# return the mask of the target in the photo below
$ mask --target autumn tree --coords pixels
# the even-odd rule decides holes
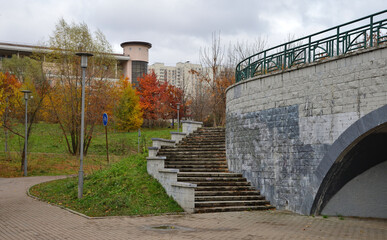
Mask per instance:
[[[189,107],[191,115],[191,117],[197,121],[206,122],[211,112],[211,109],[209,105],[210,99],[211,98],[209,92],[210,92],[207,85],[204,81],[198,81],[193,84],[194,89],[189,99],[190,104]],[[199,72],[192,70],[190,72],[191,74],[195,74],[200,76]]]
[[[214,127],[221,125],[222,127],[225,123],[225,91],[227,87],[233,83],[233,79],[229,79],[228,69],[224,65],[224,58],[225,52],[224,47],[221,43],[220,37],[220,33],[212,33],[212,43],[210,47],[206,47],[201,50],[200,59],[201,63],[206,71],[200,72],[192,71],[192,73],[198,75],[199,80],[206,84],[208,92],[210,99],[209,103],[211,107],[211,115]]]
[[[267,44],[267,38],[260,36],[259,36],[252,41],[238,41],[234,44],[230,43],[229,47],[228,47],[225,65],[230,68],[235,68],[238,63],[247,58],[253,55],[262,51],[266,48]]]
[[[37,59],[27,57],[21,58],[14,56],[10,59],[5,59],[3,62],[3,67],[5,70],[13,73],[18,81],[22,84],[21,88],[31,90],[31,98],[28,102],[28,115],[27,138],[28,140],[34,125],[39,117],[40,112],[44,105],[44,101],[50,92],[51,88],[43,69],[43,62],[39,60],[39,56],[35,56]],[[19,93],[17,100],[17,107],[14,108],[13,117],[23,122],[24,118],[25,105]],[[10,125],[8,121],[5,121],[4,127],[8,130],[17,135],[24,138],[24,134],[18,132]],[[19,146],[22,147],[21,169],[23,169],[24,157],[25,156],[24,152],[25,150],[23,146]]]
[[[153,126],[155,120],[156,120],[160,117],[161,101],[161,93],[164,89],[165,85],[160,84],[155,73],[153,71],[149,74],[144,74],[143,77],[138,79],[139,87],[138,85],[137,91],[140,101],[140,106],[143,112],[143,116],[144,120],[146,120],[148,127]]]
[[[118,91],[117,92],[117,96],[120,96],[118,103],[114,110],[115,122],[118,129],[127,131],[130,130],[137,129],[141,126],[143,122],[142,113],[139,100],[139,96],[136,94],[136,90],[130,85],[128,78],[121,77],[117,87]]]
[[[220,33],[213,33],[211,45],[203,48],[200,51],[200,61],[204,70],[202,73],[191,69],[190,73],[196,75],[199,80],[196,84],[194,94],[191,100],[192,102],[190,107],[192,112],[192,116],[197,120],[207,122],[211,119],[213,126],[224,126],[226,119],[226,89],[235,82],[235,68],[237,64],[245,58],[263,50],[267,43],[266,39],[262,37],[256,38],[254,42],[243,41],[239,41],[234,44],[230,44],[227,49],[221,42]]]
[[[21,84],[16,77],[8,72],[4,73],[0,72],[0,116],[2,120],[0,122],[0,126],[2,126],[4,131],[4,148],[7,155],[8,151],[8,128],[12,129],[10,125],[9,120],[12,115],[15,111],[17,104],[21,94],[19,90],[21,86]]]
[[[163,119],[172,119],[172,124],[174,127],[174,119],[177,119],[177,104],[179,103],[180,107],[179,108],[179,117],[180,119],[186,117],[187,110],[188,106],[188,102],[184,100],[184,91],[181,89],[166,82],[165,81],[166,87],[164,87],[164,92],[161,93],[161,99],[162,103],[161,114]]]
[[[163,82],[158,81],[156,74],[152,71],[151,73],[145,75],[141,78],[138,79],[139,85],[137,89],[137,93],[140,98],[140,105],[144,115],[143,116],[147,123],[147,126],[153,126],[155,120],[162,119],[172,119],[177,118],[177,103],[180,103],[180,110],[179,112],[180,118],[184,117],[187,107],[187,103],[180,101],[183,97],[183,91],[175,86],[170,85],[167,81]]]
[[[56,26],[54,31],[48,43],[51,52],[45,55],[47,63],[46,72],[48,75],[53,76],[52,83],[55,90],[50,96],[50,104],[64,135],[69,153],[74,155],[80,153],[81,99],[81,91],[82,83],[80,63],[80,58],[74,54],[80,51],[92,52],[95,56],[88,58],[88,66],[86,71],[85,120],[84,153],[86,154],[91,142],[95,125],[101,121],[101,117],[104,112],[113,113],[114,98],[109,97],[114,91],[114,83],[108,79],[114,76],[116,61],[112,55],[112,49],[102,32],[98,31],[92,34],[85,23],[77,24],[68,24],[65,20],[61,19]]]

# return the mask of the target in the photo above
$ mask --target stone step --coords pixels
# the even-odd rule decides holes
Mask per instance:
[[[226,156],[206,155],[207,154],[199,155],[188,155],[190,154],[184,155],[175,155],[165,154],[163,155],[158,153],[157,155],[160,156],[165,156],[170,160],[176,160],[174,159],[180,160],[201,159],[204,161],[212,159],[219,159],[226,160]]]
[[[208,148],[205,146],[201,146],[203,147],[193,148],[195,147],[185,148],[176,148],[176,150],[175,151],[171,151],[159,150],[159,152],[167,154],[182,153],[191,153],[208,154],[224,154],[226,153],[224,149],[222,150],[221,148],[217,149],[212,148]]]
[[[226,172],[228,173],[212,172],[195,172],[191,173],[178,173],[178,177],[242,177],[242,174],[236,173],[232,173]]]
[[[212,207],[210,208],[216,207],[220,207],[239,206],[255,206],[268,205],[270,204],[269,201],[263,200],[248,200],[244,201],[215,201],[199,202],[195,202],[195,208],[207,208]]]
[[[200,127],[202,128],[198,128],[196,131],[200,132],[201,131],[225,131],[225,128],[223,127]]]
[[[199,182],[206,181],[210,182],[215,181],[220,181],[229,182],[227,181],[239,182],[246,181],[246,178],[240,177],[182,177],[178,176],[177,180],[181,182]]]
[[[166,147],[162,146],[159,150],[157,156],[166,156],[165,165],[166,168],[180,169],[176,179],[180,182],[192,183],[198,185],[195,189],[195,212],[213,212],[236,211],[259,210],[273,209],[268,200],[261,196],[259,191],[255,190],[242,174],[228,172],[225,147],[226,143],[225,138],[225,128],[200,128],[195,131],[181,140],[175,147]]]
[[[193,164],[198,164],[201,162],[205,164],[226,164],[227,166],[227,162],[226,159],[222,158],[214,159],[207,158],[209,159],[204,158],[188,159],[180,159],[182,158],[174,159],[168,159],[168,156],[167,158],[168,160],[164,162],[168,163],[166,162],[173,164],[179,162],[182,164],[188,164],[186,165]]]
[[[246,211],[265,210],[269,210],[276,209],[272,206],[270,205],[266,206],[264,205],[260,205],[258,206],[236,206],[226,207],[200,208],[195,208],[195,213],[201,213],[220,212],[241,211]]]
[[[210,139],[204,138],[206,139],[184,139],[180,142],[179,143],[180,145],[189,144],[200,144],[202,143],[214,145],[218,144],[222,144],[225,143],[225,139]]]
[[[227,164],[227,163],[226,159],[220,159],[222,158],[216,159],[180,159],[170,160],[167,158],[168,159],[164,162],[167,164],[177,164],[182,165],[180,164],[185,164],[189,165],[190,164],[198,165],[217,164]]]
[[[218,187],[223,186],[221,187],[232,186],[251,186],[249,182],[246,181],[242,182],[238,182],[230,181],[232,182],[218,181],[206,181],[204,182],[189,182],[192,183],[197,184],[198,188],[200,186],[214,186]]]
[[[186,140],[192,140],[190,139],[198,140],[204,140],[202,139],[207,140],[205,139],[211,140],[215,140],[215,139],[219,140],[223,140],[225,139],[225,135],[224,134],[222,135],[218,135],[216,134],[212,135],[208,135],[202,134],[204,135],[189,135],[189,136],[184,138],[183,141]]]
[[[179,154],[177,155],[186,154],[202,154],[213,155],[211,154],[218,155],[225,155],[225,150],[219,149],[221,150],[214,151],[212,148],[210,149],[203,150],[199,148],[200,149],[192,149],[188,150],[184,149],[180,149],[176,148],[177,149],[161,149],[157,152],[160,154],[160,153],[165,154]]]
[[[172,153],[170,154],[188,153],[203,153],[203,152],[207,154],[221,154],[225,153],[225,149],[219,148],[218,149],[214,148],[207,148],[203,147],[195,148],[181,148],[177,147],[174,149],[160,149],[159,152]]]
[[[218,169],[209,169],[203,168],[205,169],[201,168],[199,169],[195,168],[189,169],[191,168],[179,168],[180,172],[180,173],[185,172],[215,172],[213,171],[220,172],[228,172],[228,168]]]
[[[158,154],[172,157],[184,157],[186,158],[201,157],[209,158],[214,157],[226,157],[226,153],[224,151],[223,153],[221,152],[214,154],[209,154],[208,152],[204,151],[196,151],[191,153],[190,151],[179,152],[175,153],[171,152],[167,152],[159,151]]]
[[[221,134],[225,134],[225,131],[194,131],[194,132],[189,135],[189,136],[194,135],[199,135],[197,136],[206,135],[213,135],[217,136]]]
[[[216,131],[220,131],[225,132],[225,128],[221,127],[201,127],[203,128],[199,128],[194,132],[207,132]]]
[[[213,165],[226,167],[227,165],[226,161],[165,161],[165,164],[168,165],[173,165],[186,166],[190,165],[197,166],[211,166]]]
[[[195,188],[195,192],[200,191],[241,191],[254,190],[254,188],[250,186],[197,186],[199,187]]]
[[[222,144],[218,145],[212,145],[210,146],[202,145],[198,147],[197,146],[185,145],[186,146],[178,145],[177,144],[176,149],[180,151],[181,150],[186,151],[184,150],[192,151],[190,150],[207,151],[225,151],[225,144]],[[165,148],[163,145],[161,148],[161,150],[168,149],[169,151],[169,148]]]
[[[265,200],[265,197],[257,194],[258,195],[247,195],[223,196],[195,196],[195,202],[199,202],[218,201],[239,201],[258,200]]]
[[[215,150],[225,149],[225,143],[223,142],[193,142],[189,143],[185,142],[181,142],[177,147],[177,149],[184,148],[198,148],[196,149],[205,148],[211,148]]]
[[[198,169],[202,168],[205,169],[211,168],[209,169],[219,169],[227,168],[227,165],[225,164],[205,164],[207,165],[199,164],[165,164],[166,168],[170,168],[187,169]]]
[[[194,143],[178,143],[180,144],[176,147],[179,149],[186,148],[190,148],[190,149],[194,148],[198,149],[205,148],[211,148],[215,150],[225,149],[225,143],[209,143],[211,142],[205,143],[200,142],[196,142]]]
[[[222,132],[217,133],[216,132],[212,133],[195,133],[191,134],[185,138],[203,138],[203,137],[218,138],[225,137],[225,133],[220,133]]]
[[[214,139],[210,138],[192,139],[194,138],[186,138],[182,140],[181,139],[181,143],[180,141],[179,144],[190,143],[211,143],[216,144],[214,143],[223,144],[221,143],[225,142],[225,138]]]
[[[195,191],[195,197],[203,196],[255,196],[260,194],[260,192],[255,190],[246,190],[242,191]]]

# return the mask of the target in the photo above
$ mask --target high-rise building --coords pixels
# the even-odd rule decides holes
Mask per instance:
[[[197,75],[192,73],[193,70],[199,73],[203,73],[203,67],[199,64],[193,64],[188,61],[184,63],[180,62],[175,65],[177,66],[165,66],[164,63],[155,63],[149,66],[148,72],[154,71],[157,76],[159,81],[166,81],[170,84],[179,88],[185,91],[185,94],[190,95],[194,93],[195,89],[196,81],[199,81]]]

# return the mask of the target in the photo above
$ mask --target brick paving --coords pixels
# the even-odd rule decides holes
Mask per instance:
[[[132,239],[241,239],[245,240],[254,239],[352,239],[370,239],[375,240],[380,239],[387,240],[387,220],[345,218],[341,220],[336,217],[327,218],[302,216],[282,211],[212,213],[202,214],[171,215],[138,217],[110,217],[98,219],[88,219],[47,203],[36,200],[27,196],[26,192],[30,186],[42,182],[59,178],[57,177],[29,177],[25,178],[0,178],[0,239]],[[154,229],[158,226],[173,226],[172,229]]]

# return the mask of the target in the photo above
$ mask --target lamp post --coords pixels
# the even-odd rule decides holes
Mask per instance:
[[[179,117],[180,103],[177,103],[177,115],[178,125],[178,129],[177,129],[179,133],[180,124]]]
[[[24,93],[25,105],[25,137],[24,154],[25,152],[24,159],[24,163],[23,161],[24,169],[24,176],[27,176],[27,154],[28,136],[28,121],[27,117],[28,109],[28,100],[29,94],[32,92],[29,90],[21,90],[23,91],[20,91]]]
[[[85,77],[87,65],[87,58],[93,56],[93,54],[83,52],[79,52],[75,54],[81,57],[82,78],[82,87],[81,118],[81,129],[80,150],[80,164],[78,184],[78,197],[79,199],[83,197],[83,179],[84,175],[83,168],[83,158],[84,138],[84,119],[85,99]]]

